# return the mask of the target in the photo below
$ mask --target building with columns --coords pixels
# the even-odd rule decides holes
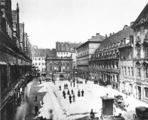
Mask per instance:
[[[92,54],[94,54],[95,50],[99,47],[101,43],[104,38],[104,36],[103,36],[98,33],[97,32],[96,36],[92,36],[92,38],[87,41],[79,46],[80,47],[75,48],[77,49],[77,64],[78,76],[86,79],[87,78],[89,77],[89,61],[91,57]]]
[[[135,93],[135,97],[138,99],[148,103],[148,3],[137,18],[132,26],[132,27],[134,30],[134,45],[133,49],[134,49],[133,59],[134,75],[134,79],[135,83],[133,87],[133,89]]]

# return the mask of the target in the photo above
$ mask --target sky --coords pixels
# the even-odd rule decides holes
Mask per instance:
[[[36,45],[40,48],[55,48],[55,44],[57,41],[62,42],[85,42],[97,33],[99,33],[104,36],[114,32],[115,33],[122,29],[123,29],[124,25],[130,25],[131,22],[135,21],[138,16],[144,8],[148,2],[147,0],[12,0],[12,9],[15,10],[17,1],[19,3],[20,13],[20,22],[25,22],[25,32],[29,34],[29,39],[32,45]]]

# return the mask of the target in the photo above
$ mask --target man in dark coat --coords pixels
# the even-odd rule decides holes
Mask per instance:
[[[83,98],[84,94],[84,91],[83,90],[81,92]]]
[[[80,90],[78,90],[78,97],[80,97]]]
[[[73,90],[71,90],[72,95],[73,94]]]
[[[35,115],[39,114],[38,113],[39,108],[38,107],[37,102],[35,105]]]
[[[64,99],[66,98],[66,94],[64,89],[63,91],[63,95]]]
[[[69,95],[69,99],[70,105],[72,102],[72,97],[73,96]]]
[[[67,95],[70,95],[70,92],[68,88]]]

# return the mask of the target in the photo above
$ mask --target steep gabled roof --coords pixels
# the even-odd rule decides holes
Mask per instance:
[[[114,43],[116,43],[124,39],[125,38],[129,37],[129,36],[133,35],[133,29],[130,27],[126,27],[128,28],[123,28],[125,29],[121,30],[113,35],[103,40],[99,47],[97,49],[103,48]]]
[[[135,28],[142,25],[142,24],[146,24],[144,23],[148,24],[148,2],[140,14],[137,18],[132,26],[132,28]]]

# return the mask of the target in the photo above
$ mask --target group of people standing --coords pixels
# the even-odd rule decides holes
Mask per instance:
[[[63,97],[65,100],[67,96],[68,99],[69,97],[69,102],[71,105],[71,103],[76,101],[76,97],[74,92],[73,89],[69,90],[67,82],[65,85],[64,83],[64,90],[62,91]],[[80,97],[82,96],[83,98],[84,94],[84,90],[82,88],[81,92],[79,89],[77,92],[77,96]],[[62,90],[60,85],[59,88],[60,92]]]

